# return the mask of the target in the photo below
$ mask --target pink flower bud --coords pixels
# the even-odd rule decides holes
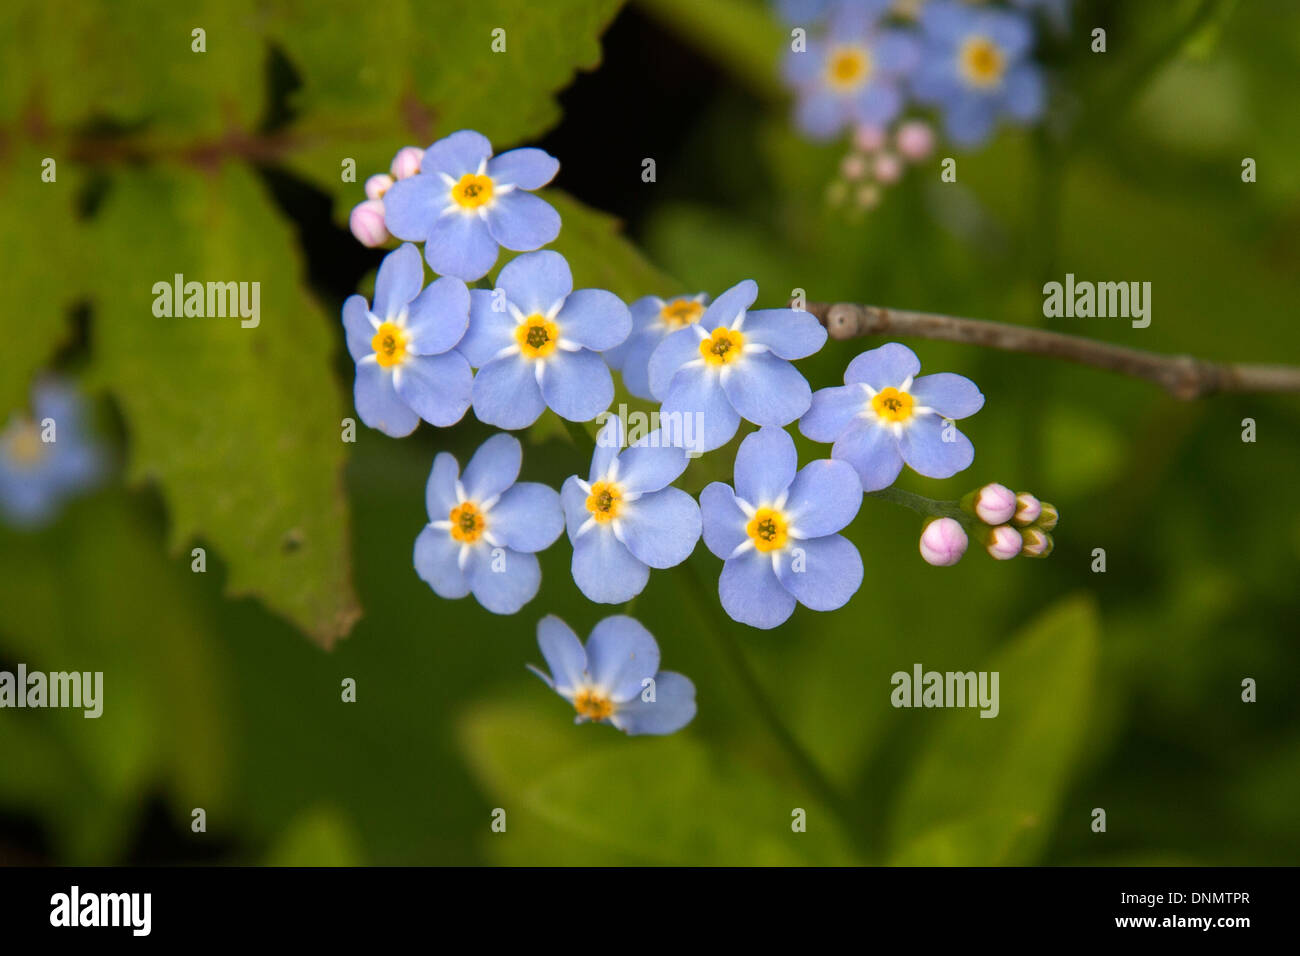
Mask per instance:
[[[1049,503],[1042,502],[1040,513],[1036,523],[1038,527],[1045,531],[1052,531],[1056,526],[1059,519],[1059,513],[1055,506]]]
[[[390,171],[393,177],[398,180],[406,179],[417,174],[421,171],[421,167],[424,151],[414,146],[407,146],[398,151],[391,164]]]
[[[1022,546],[1022,538],[1020,532],[1008,525],[1001,525],[989,530],[986,536],[986,549],[991,556],[998,560],[1008,560],[1014,558],[1020,553]]]
[[[1022,493],[1016,496],[1017,505],[1014,517],[1015,522],[1022,526],[1033,524],[1039,516],[1041,511],[1041,504],[1035,496],[1027,493]]]
[[[992,483],[979,489],[975,492],[969,508],[980,520],[989,525],[1001,525],[1011,520],[1016,510],[1017,500],[1014,492],[1002,484]]]
[[[920,537],[919,548],[922,557],[928,564],[939,567],[944,567],[956,564],[964,554],[968,545],[967,534],[959,522],[949,516],[930,521],[926,524]]]
[[[885,184],[895,184],[902,176],[902,164],[898,157],[891,153],[882,152],[876,157],[873,169],[876,179]]]
[[[365,194],[369,199],[376,200],[382,199],[387,190],[393,185],[394,180],[389,174],[377,174],[369,177],[366,181],[364,185]]]
[[[1054,545],[1053,538],[1039,527],[1030,527],[1021,532],[1023,543],[1022,554],[1027,557],[1047,557],[1053,549]]]
[[[905,157],[914,162],[926,159],[931,153],[934,147],[934,135],[931,127],[926,122],[913,120],[902,124],[898,130],[896,140],[898,150]]]
[[[878,205],[880,198],[880,191],[875,185],[865,185],[858,189],[855,199],[858,206],[862,209],[871,209]]]
[[[383,201],[376,199],[367,199],[354,207],[350,214],[349,225],[352,233],[363,245],[373,248],[383,245],[390,237],[385,225]]]
[[[866,172],[866,165],[865,158],[861,155],[854,152],[845,157],[841,164],[841,174],[848,182],[862,179]]]
[[[853,137],[853,143],[858,150],[869,153],[883,147],[886,138],[885,132],[882,128],[875,126],[858,126],[854,132]]]

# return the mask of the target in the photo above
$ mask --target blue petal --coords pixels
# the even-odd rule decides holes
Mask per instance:
[[[421,175],[433,176],[441,172],[457,180],[465,174],[477,173],[482,162],[492,156],[492,146],[487,138],[474,130],[459,130],[434,143],[426,149],[421,162]]]
[[[383,203],[386,229],[394,236],[400,239],[421,242],[427,239],[434,224],[444,212],[451,201],[448,188],[436,175],[418,174],[393,184],[385,194]]]
[[[556,690],[570,696],[580,686],[586,682],[585,673],[587,666],[586,653],[578,637],[567,624],[554,615],[547,615],[537,624],[538,645],[552,676]]]
[[[797,601],[780,583],[775,575],[770,557],[754,549],[746,553],[725,561],[719,580],[719,594],[723,608],[733,620],[761,629],[771,629],[786,621],[792,614]]]
[[[619,455],[618,480],[625,492],[647,494],[662,489],[678,478],[689,463],[682,448],[664,443],[668,440],[662,431],[656,430]]]
[[[672,421],[684,424],[687,415],[699,426],[692,425],[692,434],[699,436],[696,450],[703,452],[719,448],[733,437],[739,424],[740,416],[733,407],[716,374],[701,367],[682,369],[675,377],[661,408],[661,420],[666,416]]]
[[[855,594],[863,581],[863,567],[859,553],[852,543],[838,533],[827,536],[800,541],[779,556],[777,574],[781,585],[805,606],[817,611],[828,611],[840,608]]]
[[[897,86],[885,79],[877,79],[866,86],[850,103],[850,109],[853,117],[859,124],[878,127],[885,127],[897,116],[903,104],[903,97]]]
[[[516,344],[514,337],[516,322],[507,309],[503,300],[499,300],[491,290],[470,290],[470,306],[468,328],[456,347],[467,359],[473,367],[481,367],[494,359],[500,351]],[[499,312],[492,307],[497,300],[501,302],[502,308]]]
[[[967,378],[953,373],[938,373],[917,378],[909,391],[917,404],[935,409],[941,416],[952,419],[960,419],[970,416],[981,409],[985,399],[974,382]]]
[[[731,327],[740,316],[745,313],[757,298],[758,290],[757,282],[747,278],[724,292],[710,304],[698,323],[701,328],[709,331],[720,326]]]
[[[489,160],[486,171],[493,181],[502,185],[514,185],[525,190],[535,190],[549,183],[559,171],[559,160],[539,148],[518,148],[501,154]]]
[[[534,555],[507,549],[490,549],[482,547],[476,549],[466,570],[473,595],[484,608],[496,614],[508,615],[516,613],[535,596],[540,586],[541,575],[539,562]]]
[[[967,8],[951,0],[932,0],[922,6],[918,16],[920,24],[927,35],[950,44],[956,44],[972,26],[972,15]]]
[[[648,362],[649,385],[654,397],[663,402],[672,386],[674,378],[684,364],[701,361],[700,344],[704,336],[698,325],[692,325],[669,334],[659,342]]]
[[[503,267],[497,279],[497,287],[504,291],[506,298],[525,315],[538,314],[547,315],[572,292],[573,282],[570,267],[562,255],[554,251],[546,250],[517,256]]]
[[[760,352],[745,355],[729,367],[729,373],[722,378],[723,388],[733,407],[747,420],[759,425],[784,426],[796,420],[808,410],[811,402],[811,389],[805,378],[791,363],[768,352]]]
[[[612,377],[606,365],[597,353],[584,349],[573,352],[558,349],[547,359],[541,382],[541,391],[547,405],[564,418],[573,421],[589,421],[608,408],[614,396]]]
[[[908,377],[915,376],[920,369],[920,362],[912,350],[898,343],[888,343],[877,348],[861,353],[850,362],[844,373],[845,384],[866,384],[878,391],[886,387],[899,388]]]
[[[588,599],[597,603],[620,604],[630,600],[643,590],[649,578],[649,567],[634,557],[625,545],[619,541],[607,526],[597,526],[576,539],[571,567],[575,583]]]
[[[764,427],[748,435],[741,443],[736,455],[734,467],[736,496],[757,507],[772,503],[787,490],[795,478],[797,469],[797,452],[792,438],[785,430],[775,427]]]
[[[937,415],[922,415],[914,418],[899,437],[899,447],[903,460],[918,473],[934,478],[948,478],[969,467],[973,460],[974,450],[968,438],[952,425],[950,433],[953,440],[943,441],[945,421]]]
[[[860,419],[837,439],[832,447],[832,457],[849,463],[857,471],[864,491],[876,491],[891,485],[901,470],[903,462],[897,441],[892,432],[872,422]]]
[[[454,211],[439,217],[431,223],[425,249],[426,259],[433,270],[441,275],[455,276],[467,282],[474,281],[487,274],[497,259],[498,251],[497,242],[490,233],[485,222],[477,216]]]
[[[653,568],[664,569],[680,564],[692,553],[701,533],[701,517],[699,509],[692,497],[680,489],[669,487],[645,496],[625,505],[618,519],[619,534],[633,556]]]
[[[703,538],[710,551],[717,557],[724,560],[730,557],[737,547],[748,538],[745,529],[747,522],[746,516],[737,504],[732,488],[721,482],[713,482],[704,488],[700,496]]]
[[[661,671],[654,676],[655,696],[654,701],[645,701],[639,694],[622,704],[609,720],[611,724],[630,735],[663,735],[675,732],[688,724],[696,714],[695,687],[689,679],[675,672]]]
[[[395,389],[392,375],[372,358],[357,363],[354,387],[354,401],[359,416],[367,426],[378,429],[391,437],[404,437],[414,431],[420,420],[419,415],[400,398]]]
[[[849,103],[844,97],[824,90],[818,89],[800,98],[796,103],[795,120],[798,127],[811,139],[819,141],[830,139],[840,132],[849,121]]]
[[[342,314],[347,346],[351,357],[357,362],[373,355],[374,350],[371,344],[375,334],[375,328],[369,320],[369,308],[363,296],[351,295],[344,302]]]
[[[435,457],[426,486],[426,508],[431,521],[448,520],[450,510],[458,504],[456,485],[459,477],[459,464],[450,452],[441,452]]]
[[[588,496],[578,483],[578,476],[571,476],[566,479],[561,488],[561,501],[565,516],[567,532],[571,543],[576,543],[579,539],[579,531],[591,515],[585,504]],[[594,528],[590,533],[596,533]]]
[[[664,337],[663,330],[654,329],[633,333],[623,344],[603,353],[608,363],[620,370],[624,387],[634,396],[647,400],[653,400],[654,396],[650,384],[649,361],[655,350]]]
[[[1040,117],[1044,108],[1046,96],[1045,86],[1041,71],[1031,64],[1024,64],[1009,72],[1003,86],[1003,105],[1006,112],[1018,122],[1032,122]]]
[[[633,618],[623,615],[615,615],[603,619],[594,627],[586,643],[587,670],[594,684],[605,689],[615,703],[623,703],[642,694],[642,680],[653,678],[659,669],[660,651],[654,638],[642,624]]]
[[[985,34],[996,44],[1007,61],[1017,61],[1028,52],[1033,42],[1034,32],[1029,20],[1020,14],[1008,11],[987,10],[980,13],[978,29]]]
[[[410,338],[408,349],[416,354],[431,355],[443,353],[455,347],[463,337],[469,326],[470,294],[464,282],[457,278],[445,276],[437,279],[416,296],[410,307],[406,328]]]
[[[558,492],[546,485],[529,482],[520,482],[507,489],[489,512],[487,520],[489,533],[515,551],[533,553],[549,547],[564,530],[565,521]]]
[[[890,74],[906,73],[917,65],[921,52],[918,44],[911,34],[902,30],[884,30],[879,33],[872,45],[871,52],[873,67]]]
[[[470,405],[473,385],[473,374],[467,361],[460,353],[454,351],[437,355],[417,355],[409,357],[395,372],[393,377],[398,396],[424,420],[438,427],[448,427],[461,419]]]
[[[814,354],[823,346],[827,339],[827,331],[814,316],[805,311],[790,309],[768,309],[749,311],[741,328],[746,341],[767,346],[774,354],[784,359],[798,359]]]
[[[785,510],[800,538],[816,538],[838,532],[850,523],[858,512],[862,499],[862,487],[855,469],[845,461],[824,459],[811,462],[802,469],[791,484]]]
[[[439,530],[426,525],[416,539],[413,558],[415,569],[419,577],[429,585],[438,596],[447,599],[456,599],[466,596],[470,591],[469,583],[458,562],[460,547],[445,530]]]
[[[472,403],[476,417],[482,422],[506,429],[519,429],[529,426],[540,416],[546,405],[536,381],[532,365],[517,355],[491,360],[480,368],[474,379]]]
[[[798,427],[802,434],[815,441],[825,443],[833,442],[849,428],[866,403],[866,394],[858,384],[825,388],[813,393],[809,410],[799,421]]]
[[[519,441],[511,435],[497,433],[482,443],[470,459],[461,479],[467,499],[480,503],[503,493],[516,482],[522,462],[522,447]]]
[[[420,293],[424,278],[424,266],[416,246],[408,242],[386,256],[381,263],[376,277],[373,314],[382,320],[395,318]]]
[[[619,297],[607,291],[596,289],[581,289],[570,294],[556,319],[562,338],[573,341],[587,348],[599,352],[624,342],[631,330],[632,322],[628,308]]]
[[[945,133],[954,144],[964,147],[974,147],[984,142],[992,132],[996,116],[996,100],[990,96],[982,94],[968,94],[962,96],[948,108],[944,117]]]
[[[493,239],[506,248],[518,251],[535,250],[555,240],[561,229],[561,220],[559,214],[549,203],[526,191],[517,190],[497,196],[487,208],[485,221]]]
[[[622,420],[617,415],[609,414],[605,416],[603,425],[597,434],[588,480],[593,482],[604,479],[613,461],[617,458],[625,443],[625,434]]]

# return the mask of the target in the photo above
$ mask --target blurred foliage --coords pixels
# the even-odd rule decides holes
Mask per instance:
[[[291,0],[191,5],[21,2],[0,11],[0,160],[3,410],[23,403],[33,373],[54,363],[102,395],[102,429],[121,438],[124,479],[69,505],[50,528],[25,535],[0,527],[0,668],[104,670],[106,707],[98,721],[67,710],[0,714],[0,861],[25,853],[76,864],[165,859],[280,863],[1286,863],[1300,853],[1300,708],[1290,693],[1298,674],[1300,414],[1293,399],[1247,395],[1187,404],[1103,372],[932,342],[911,342],[928,370],[968,373],[987,395],[986,409],[963,425],[978,449],[974,467],[949,483],[904,475],[903,486],[942,498],[995,479],[1055,501],[1063,517],[1052,559],[995,564],[974,553],[953,569],[928,568],[915,554],[916,517],[870,498],[849,530],[867,569],[862,591],[833,615],[800,610],[777,632],[748,631],[700,603],[690,575],[712,588],[719,564],[700,547],[685,567],[655,574],[632,610],[660,640],[666,665],[696,681],[700,716],[669,740],[626,739],[607,727],[573,727],[570,709],[522,668],[539,660],[533,627],[543,613],[557,613],[582,633],[613,609],[589,605],[570,581],[566,541],[543,553],[543,593],[512,619],[435,597],[410,568],[429,465],[438,449],[467,455],[491,430],[473,421],[395,441],[361,427],[355,446],[338,440],[352,385],[333,295],[319,288],[321,236],[287,217],[277,176],[319,190],[338,224],[361,190],[339,176],[346,157],[364,180],[402,147],[474,125],[502,148],[534,140],[562,120],[555,94],[601,60],[601,37],[620,7],[614,0],[344,4],[327,16]],[[1300,331],[1287,318],[1298,293],[1300,117],[1294,109],[1300,11],[1277,4],[1222,4],[1189,35],[1179,32],[1203,5],[1081,2],[1074,22],[1107,28],[1111,52],[1090,56],[1081,27],[1051,48],[1057,100],[1047,130],[1004,133],[982,151],[958,156],[958,183],[939,184],[935,163],[913,170],[869,217],[854,219],[823,201],[843,150],[799,140],[773,77],[783,35],[762,3],[648,1],[629,30],[638,44],[686,43],[717,75],[676,128],[673,168],[661,162],[652,211],[629,237],[615,220],[552,188],[577,286],[606,286],[624,297],[722,289],[753,276],[768,307],[793,291],[1041,325],[1041,283],[1063,275],[1153,282],[1153,325],[1139,333],[1123,321],[1050,319],[1052,327],[1151,349],[1225,359],[1300,360]],[[927,669],[1001,671],[1001,715],[891,708],[889,675],[919,662]],[[196,280],[261,281],[262,324],[247,331],[234,319],[153,320],[151,286],[179,272]],[[829,807],[780,747],[719,639],[738,641],[775,711],[846,800]],[[589,451],[551,418],[529,431],[523,478],[555,484],[588,466]],[[833,344],[801,366],[816,387],[835,383],[863,343]],[[622,111],[652,113],[654,83],[607,63]],[[731,448],[691,465],[687,487],[730,476]],[[605,116],[568,116],[601,152]],[[207,574],[190,573],[190,547],[208,548]],[[1259,680],[1259,703],[1240,703],[1242,678]],[[1258,160],[1259,183],[1240,182],[1242,157]],[[1107,809],[1108,833],[1089,831],[1093,807]],[[206,28],[207,54],[189,51],[193,27]],[[44,157],[58,159],[57,183],[40,182]],[[190,832],[194,807],[207,810],[208,833]],[[1258,443],[1240,441],[1245,417],[1257,420]],[[500,26],[509,52],[492,54],[490,30]],[[807,810],[807,833],[791,832],[793,809]],[[343,679],[357,681],[357,703],[340,701]],[[1107,573],[1091,572],[1095,547],[1107,550]],[[490,829],[496,807],[507,810],[506,833]],[[804,461],[826,450],[799,439]]]

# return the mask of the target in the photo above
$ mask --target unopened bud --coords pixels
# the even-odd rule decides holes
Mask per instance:
[[[858,189],[855,195],[855,200],[858,207],[862,209],[871,209],[876,207],[880,201],[880,192],[877,186],[871,185],[864,185]]]
[[[1021,493],[1016,496],[1016,508],[1014,518],[1016,524],[1023,526],[1033,524],[1039,517],[1041,510],[1041,503],[1034,495],[1027,493]]]
[[[398,151],[391,164],[390,171],[393,177],[398,180],[406,179],[417,174],[421,171],[421,167],[424,151],[414,146],[407,146]]]
[[[880,148],[884,145],[886,137],[885,132],[882,128],[875,126],[859,126],[855,131],[853,137],[853,144],[860,151],[870,153]]]
[[[919,549],[923,558],[928,564],[939,567],[944,567],[956,564],[964,554],[968,545],[967,534],[959,522],[949,516],[930,520],[924,527],[919,543]]]
[[[986,524],[999,525],[1010,521],[1015,513],[1017,504],[1015,493],[1004,485],[996,483],[990,483],[965,496],[962,500],[963,507]]]
[[[373,248],[383,245],[390,237],[385,225],[383,201],[376,199],[368,199],[355,206],[350,214],[349,225],[351,232],[363,245]]]
[[[905,157],[914,162],[926,159],[931,153],[934,147],[934,136],[932,128],[927,123],[920,121],[909,121],[901,125],[898,130],[896,140],[898,150]]]
[[[364,184],[364,188],[367,198],[374,200],[382,199],[384,195],[394,183],[394,178],[387,174],[377,174],[369,177]]]
[[[841,163],[840,171],[845,180],[854,181],[862,179],[866,173],[866,164],[865,159],[861,154],[851,153],[845,157]]]
[[[985,537],[986,549],[991,556],[998,560],[1008,560],[1014,558],[1020,553],[1022,546],[1022,536],[1017,530],[1009,525],[1000,525],[989,530]]]
[[[1023,543],[1022,552],[1024,556],[1037,558],[1046,557],[1051,553],[1054,547],[1053,538],[1039,527],[1030,527],[1021,532]]]
[[[883,152],[877,155],[873,167],[873,171],[877,180],[888,185],[898,182],[902,174],[902,164],[897,156],[891,153]]]
[[[1049,503],[1042,502],[1040,512],[1036,524],[1040,528],[1045,531],[1051,531],[1056,527],[1059,519],[1059,514],[1055,506]]]

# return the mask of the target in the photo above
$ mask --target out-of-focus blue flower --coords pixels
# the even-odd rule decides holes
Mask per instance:
[[[647,296],[633,302],[630,307],[632,330],[624,343],[604,353],[610,367],[620,371],[625,386],[632,395],[648,400],[654,398],[649,386],[649,361],[656,347],[668,335],[700,320],[707,305],[707,294],[700,293],[691,297],[678,297],[668,301],[654,296]]]
[[[100,476],[104,467],[103,450],[87,434],[85,425],[86,411],[84,400],[69,384],[50,379],[38,381],[33,390],[32,408],[35,415],[13,414],[0,434],[0,517],[15,527],[34,528],[48,522],[64,499],[91,486]]]
[[[373,307],[360,295],[350,296],[344,303],[342,315],[349,352],[357,364],[353,398],[362,422],[393,437],[405,437],[415,429],[420,419],[441,427],[460,421],[470,403],[473,376],[466,358],[454,350],[469,325],[469,290],[459,278],[442,277],[423,289],[424,269],[417,247],[407,242],[384,258],[377,274]]]
[[[531,425],[547,406],[571,421],[589,421],[608,407],[614,395],[612,377],[600,353],[624,342],[631,328],[631,318],[625,303],[611,292],[594,289],[574,290],[570,268],[559,252],[544,251],[520,255],[501,269],[495,290],[472,290],[469,329],[457,348],[478,371],[473,384],[473,411],[481,421],[511,430]]]
[[[484,276],[496,262],[499,246],[516,251],[535,250],[557,238],[562,223],[554,207],[530,193],[551,181],[558,171],[558,160],[538,148],[514,149],[493,158],[491,143],[478,132],[462,129],[431,145],[422,155],[419,173],[394,184],[383,197],[387,231],[401,239],[426,242],[425,255],[431,267],[440,274],[472,281]]]
[[[624,603],[642,591],[647,583],[651,567],[661,569],[678,565],[691,554],[701,534],[701,519],[698,506],[690,495],[670,485],[686,468],[687,460],[684,448],[667,445],[662,431],[657,429],[624,450],[624,433],[621,421],[612,415],[598,435],[588,480],[571,475],[561,487],[568,534],[573,547],[572,571],[576,585],[590,600],[600,603]]]
[[[809,384],[789,361],[816,353],[826,341],[827,332],[809,312],[789,309],[748,310],[759,293],[756,282],[746,279],[716,298],[698,322],[666,336],[655,350],[648,365],[651,393],[662,402],[661,415],[680,422],[693,415],[702,425],[701,452],[717,448],[732,438],[742,417],[756,424],[785,426],[807,411],[812,396]]]
[[[917,99],[936,106],[942,111],[946,135],[960,146],[975,146],[989,138],[1000,115],[1021,123],[1033,122],[1042,114],[1046,100],[1042,70],[1028,59],[1034,40],[1034,28],[1028,17],[1016,11],[977,8],[952,0],[933,0],[920,11],[925,46],[912,82]]]
[[[564,522],[558,493],[543,484],[516,481],[523,453],[519,441],[510,435],[498,434],[484,442],[470,459],[462,476],[454,456],[444,451],[435,458],[425,491],[429,522],[415,541],[414,566],[419,576],[442,598],[456,599],[472,593],[482,606],[497,614],[514,614],[536,594],[542,573],[534,553],[552,545],[563,529]]]
[[[1042,11],[1054,29],[1061,32],[1068,26],[1071,4],[1071,0],[1011,0],[1014,6],[1030,11]]]
[[[813,396],[811,408],[798,424],[802,434],[815,441],[833,443],[832,458],[848,462],[858,471],[865,492],[887,488],[896,478],[905,462],[918,473],[934,478],[948,478],[970,466],[974,456],[973,444],[949,422],[970,416],[981,408],[985,399],[973,381],[950,372],[917,377],[921,364],[912,350],[895,342],[856,356],[844,371],[845,386],[821,389]]]
[[[919,50],[916,42],[908,32],[878,27],[876,20],[889,2],[865,2],[856,4],[840,4],[835,7],[826,36],[808,39],[805,50],[790,50],[785,56],[784,75],[797,92],[796,123],[813,139],[830,139],[850,126],[884,127],[898,115],[904,103],[905,81],[918,62]]]
[[[704,541],[712,553],[725,561],[719,581],[721,604],[734,620],[768,630],[788,620],[797,602],[823,612],[844,606],[861,585],[864,568],[855,546],[838,533],[854,518],[862,501],[861,485],[849,464],[833,460],[816,460],[798,471],[794,442],[785,430],[765,427],[744,438],[738,451],[734,471],[735,489],[719,481],[708,485],[701,495]]]
[[[630,617],[618,615],[605,618],[594,627],[584,648],[574,631],[559,618],[549,614],[538,623],[538,645],[550,670],[550,675],[529,664],[529,669],[572,704],[576,712],[575,723],[591,721],[608,723],[630,735],[673,733],[687,725],[696,714],[695,688],[691,681],[679,673],[659,670],[660,652],[655,639],[642,624]]]

